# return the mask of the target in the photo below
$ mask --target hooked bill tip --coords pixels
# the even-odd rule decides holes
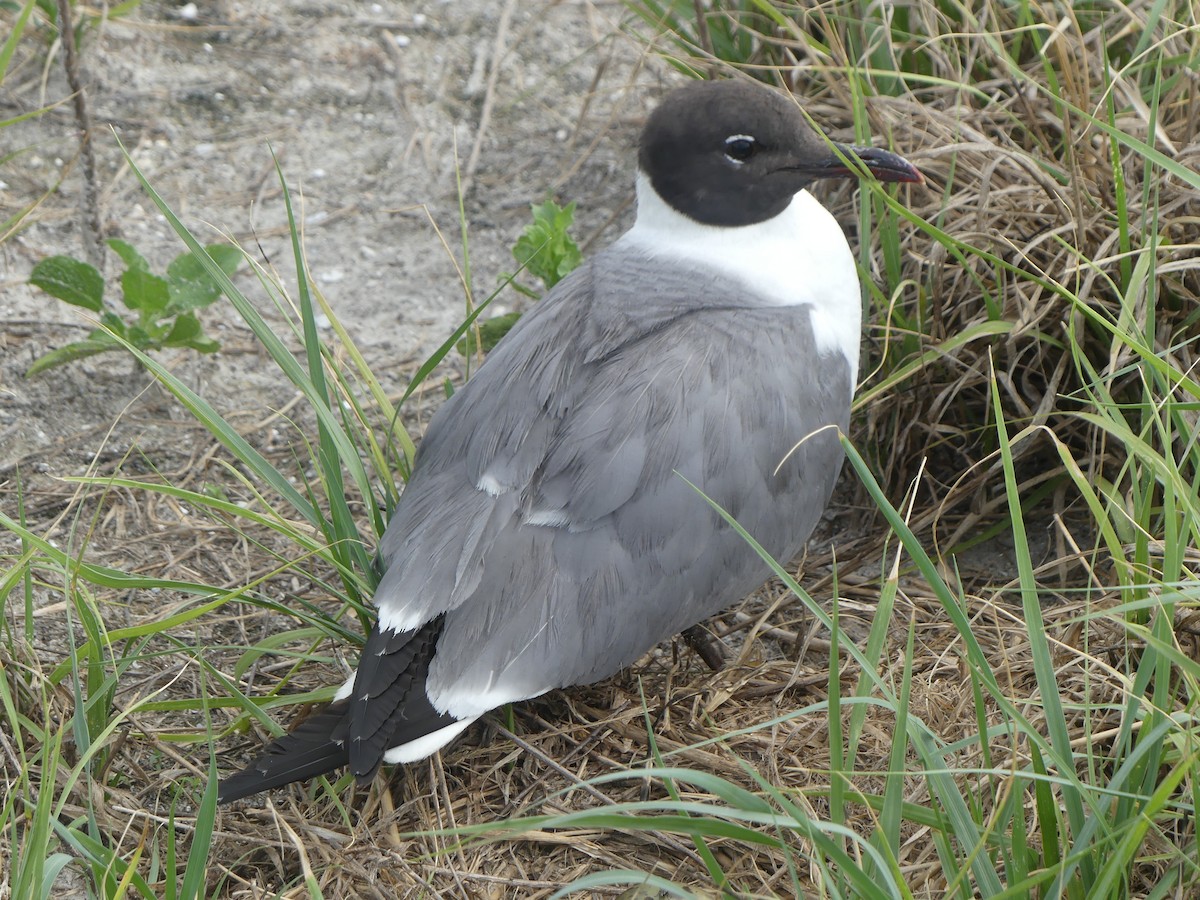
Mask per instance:
[[[897,154],[874,147],[852,147],[846,148],[851,154],[859,159],[863,164],[878,180],[886,182],[924,184],[925,180],[922,174],[911,162]]]
[[[925,178],[912,163],[897,154],[874,147],[863,147],[834,144],[837,152],[833,152],[822,162],[805,170],[814,178],[841,178],[860,177],[863,173],[859,168],[852,165],[852,160],[856,160],[878,180],[883,182],[925,184]]]

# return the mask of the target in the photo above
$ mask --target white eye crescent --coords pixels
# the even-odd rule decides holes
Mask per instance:
[[[725,156],[732,162],[738,165],[743,164],[757,152],[759,145],[753,136],[739,134],[727,137],[724,142]]]

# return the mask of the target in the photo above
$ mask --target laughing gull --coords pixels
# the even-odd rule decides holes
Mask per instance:
[[[826,505],[843,459],[837,431],[846,429],[857,372],[861,326],[860,285],[850,248],[834,217],[805,189],[816,180],[870,174],[882,181],[921,183],[916,168],[892,152],[833,144],[812,129],[792,98],[752,83],[694,83],[669,94],[647,121],[638,149],[637,220],[629,231],[558,284],[498,344],[476,374],[432,417],[408,483],[378,549],[385,570],[373,600],[379,611],[356,670],[328,705],[219,786],[221,803],[347,766],[364,784],[382,765],[411,762],[438,751],[488,710],[567,686],[598,681],[628,666],[657,644],[717,613],[762,584],[771,573],[757,553],[707,503],[699,490],[729,513],[779,561],[800,552]]]

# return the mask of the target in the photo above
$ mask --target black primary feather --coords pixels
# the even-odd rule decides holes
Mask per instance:
[[[226,803],[295,781],[313,778],[349,765],[360,783],[368,783],[383,762],[384,752],[454,723],[457,719],[434,710],[423,687],[444,619],[441,615],[414,632],[395,633],[372,628],[363,652],[355,684],[371,685],[371,693],[365,696],[354,690],[350,697],[335,701],[302,722],[296,729],[272,742],[252,764],[219,784],[218,803]]]
[[[438,616],[414,632],[392,632],[373,627],[362,652],[353,691],[350,698],[349,764],[360,783],[366,783],[375,775],[387,750],[419,738],[457,721],[454,717],[434,710],[426,693],[425,684],[445,616]]]
[[[218,803],[225,804],[273,788],[322,775],[348,764],[349,756],[345,739],[348,732],[348,701],[342,700],[331,704],[303,721],[296,729],[272,742],[252,764],[221,782],[218,789]]]

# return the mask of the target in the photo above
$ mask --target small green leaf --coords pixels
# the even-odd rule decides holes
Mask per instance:
[[[159,342],[153,339],[152,335],[144,328],[135,324],[128,327],[126,338],[131,343],[138,349],[152,349],[159,346]]]
[[[185,346],[206,353],[214,352],[219,349],[219,343],[203,334],[200,322],[193,314],[185,313],[177,317],[170,331],[162,340],[163,346]]]
[[[149,266],[147,262],[134,247],[124,240],[114,238],[107,241],[108,245],[121,259],[128,269],[137,269],[149,272]]]
[[[46,353],[35,361],[25,373],[27,379],[51,368],[104,352],[114,350],[121,346],[110,338],[106,340],[89,338],[85,340],[71,343]]]
[[[176,257],[168,267],[167,278],[170,297],[167,311],[185,311],[199,308],[209,305],[219,297],[222,291],[193,253],[189,252]],[[227,275],[233,275],[243,257],[239,249],[229,245],[215,244],[206,247],[207,252]]]
[[[168,267],[167,274],[168,280],[195,281],[203,279],[211,281],[211,277],[194,253],[188,252],[176,257]],[[212,244],[205,247],[208,254],[227,275],[232,275],[237,269],[242,259],[242,252],[236,247],[225,244]]]
[[[210,256],[227,276],[232,276],[237,270],[243,261],[244,255],[239,247],[227,244],[210,244],[205,248]]]
[[[165,344],[183,344],[201,334],[200,323],[193,314],[183,313],[176,318],[172,328],[163,340]]]
[[[200,336],[186,341],[184,345],[201,353],[216,353],[220,348],[219,342],[206,336]]]
[[[168,311],[183,311],[200,308],[208,305],[215,301],[220,295],[220,291],[206,274],[202,278],[194,281],[172,278],[168,283],[169,296]]]
[[[93,266],[68,256],[59,255],[46,258],[35,266],[30,276],[29,282],[55,297],[68,303],[97,312],[101,311],[104,283],[103,277]]]
[[[581,263],[582,255],[578,246],[567,231],[573,223],[575,203],[570,203],[562,209],[550,199],[540,205],[532,205],[533,222],[525,228],[512,250],[514,258],[549,289]]]
[[[102,328],[98,328],[90,331],[87,339],[90,342],[95,342],[106,343],[115,349],[121,346],[118,340],[108,331]],[[120,331],[123,336],[125,329],[124,324],[122,321]]]
[[[125,321],[115,314],[109,311],[105,311],[101,317],[101,323],[108,329],[118,335],[125,337],[127,334],[127,326]],[[96,329],[91,332],[90,338],[96,338],[101,335],[113,340],[103,329]]]
[[[473,355],[481,344],[484,353],[489,352],[508,332],[515,325],[521,314],[517,312],[512,312],[503,315],[491,318],[481,324],[479,328],[479,343],[476,342],[476,333],[474,329],[468,331],[465,337],[457,343],[456,348],[461,355],[468,356]]]
[[[162,278],[142,268],[131,267],[126,270],[121,279],[124,303],[127,308],[141,311],[143,320],[155,318],[164,311],[170,299],[168,283]]]

